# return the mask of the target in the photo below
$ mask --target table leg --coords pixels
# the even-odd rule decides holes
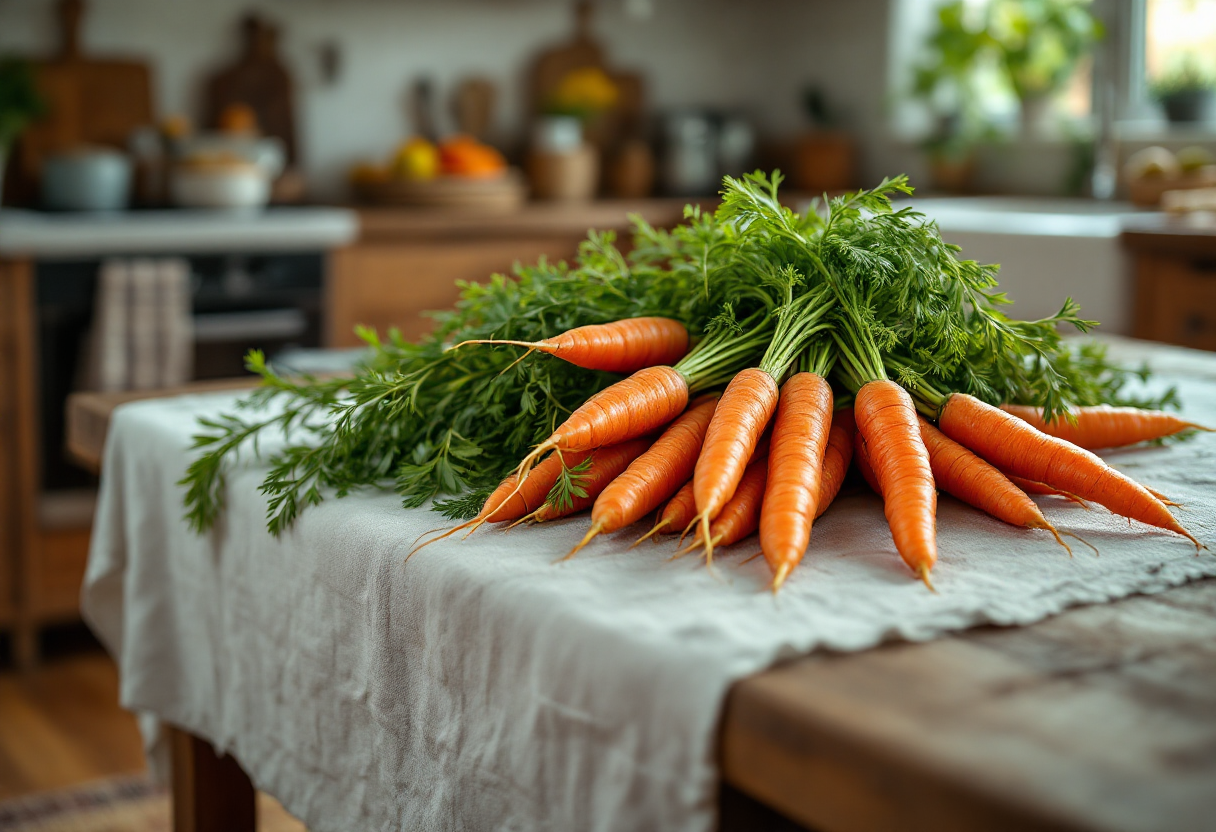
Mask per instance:
[[[183,730],[167,726],[170,735],[172,766],[172,795],[174,832],[256,832],[255,790],[248,776],[235,759],[227,755],[218,755],[209,743]]]

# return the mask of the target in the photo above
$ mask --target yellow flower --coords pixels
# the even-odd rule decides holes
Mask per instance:
[[[618,93],[616,86],[603,70],[597,67],[584,67],[570,71],[560,82],[552,98],[552,104],[555,110],[574,112],[598,112],[609,108],[617,101]]]

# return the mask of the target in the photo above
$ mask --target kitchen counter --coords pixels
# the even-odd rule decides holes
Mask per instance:
[[[512,212],[441,211],[389,206],[358,206],[361,240],[367,242],[421,239],[426,240],[493,237],[500,238],[543,236],[584,236],[589,229],[623,229],[629,227],[629,216],[636,213],[654,227],[669,227],[681,221],[686,203],[699,204],[705,210],[712,210],[718,201],[678,198],[656,198],[629,200],[597,200],[583,203],[531,202]]]
[[[314,207],[284,207],[253,213],[168,209],[105,214],[67,213],[47,213],[17,209],[0,209],[0,257],[49,259],[161,253],[194,254],[241,252],[282,252],[329,249],[354,241],[360,226],[356,212],[342,208]]]

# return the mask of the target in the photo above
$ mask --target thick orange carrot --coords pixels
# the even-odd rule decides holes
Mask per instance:
[[[834,400],[830,385],[818,373],[800,372],[789,378],[782,387],[770,441],[767,478],[759,527],[761,549],[774,574],[773,589],[777,590],[801,559],[810,541],[812,524],[819,501],[823,466],[830,428]]]
[[[603,324],[578,327],[554,337],[535,342],[487,339],[466,341],[456,345],[453,349],[469,344],[501,344],[519,346],[553,355],[575,365],[589,369],[623,373],[631,373],[649,366],[674,364],[688,352],[689,336],[683,324],[673,319],[658,317],[640,317]]]
[[[1001,409],[1025,421],[1043,433],[1062,439],[1084,449],[1094,449],[1124,446],[1166,437],[1191,429],[1209,431],[1213,429],[1193,423],[1167,412],[1129,407],[1114,407],[1106,405],[1072,408],[1071,413],[1076,419],[1075,423],[1062,416],[1048,422],[1043,419],[1041,409],[1029,406],[1005,404]]]
[[[601,532],[613,532],[637,521],[674,493],[692,474],[706,431],[718,401],[715,396],[706,398],[674,421],[654,444],[630,464],[627,470],[609,484],[595,501],[592,512],[592,525],[586,536],[575,546],[570,555],[575,553]]]
[[[567,506],[559,507],[547,500],[525,518],[535,522],[543,522],[567,516],[590,508],[606,487],[627,468],[629,464],[647,449],[654,440],[650,437],[644,437],[587,452],[584,458],[591,457],[590,467],[580,474],[578,484],[585,493],[582,497],[575,495]]]
[[[671,421],[683,411],[688,403],[689,389],[686,378],[678,371],[666,365],[643,369],[597,393],[572,413],[558,429],[524,458],[518,470],[519,475],[525,482],[532,464],[548,450],[555,449],[559,451],[588,450],[621,443],[633,438],[650,433]]]
[[[766,483],[769,478],[769,462],[762,457],[749,464],[733,495],[709,527],[709,545],[705,546],[708,563],[712,564],[712,551],[714,546],[728,546],[750,535],[760,527],[763,505],[766,500]],[[699,528],[695,542],[684,553],[706,543]]]
[[[657,534],[673,534],[681,532],[690,525],[696,514],[693,483],[690,478],[664,507],[656,524],[644,535],[632,544],[631,549],[645,540]]]
[[[723,393],[708,429],[694,472],[694,493],[703,540],[707,543],[707,558],[712,559],[713,539],[708,527],[732,496],[761,437],[777,406],[779,390],[772,376],[760,368],[748,368],[736,374]]]
[[[1039,482],[1034,481],[1002,471],[1005,476],[1016,486],[1027,494],[1050,496],[1061,496],[1088,509],[1088,503],[1080,498],[1073,494],[1056,489]]]
[[[965,394],[956,393],[950,396],[940,414],[939,426],[944,433],[1003,470],[1101,504],[1117,514],[1183,535],[1200,547],[1200,543],[1174,519],[1165,505],[1142,486],[1109,466],[1091,452],[1039,431],[1023,420]]]
[[[1072,554],[1053,525],[1047,521],[1035,503],[997,469],[940,431],[922,418],[920,422],[921,435],[929,454],[932,473],[937,486],[962,501],[998,519],[1015,526],[1049,531],[1062,546]]]
[[[868,381],[857,390],[854,408],[858,432],[865,441],[870,463],[884,500],[884,508],[897,550],[907,565],[931,588],[928,577],[936,559],[936,492],[928,454],[920,434],[918,415],[910,396],[897,383],[886,380]]]
[[[853,438],[855,430],[855,421],[851,407],[834,410],[823,463],[820,486],[815,517],[821,516],[829,507],[841,489],[853,455]]]

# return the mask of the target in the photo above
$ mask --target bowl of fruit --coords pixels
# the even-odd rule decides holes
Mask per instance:
[[[502,154],[494,148],[467,135],[458,135],[436,143],[416,136],[398,147],[386,164],[361,164],[352,169],[349,179],[358,201],[370,204],[489,211],[509,211],[523,204],[527,194],[526,182],[518,170],[508,166]]]

